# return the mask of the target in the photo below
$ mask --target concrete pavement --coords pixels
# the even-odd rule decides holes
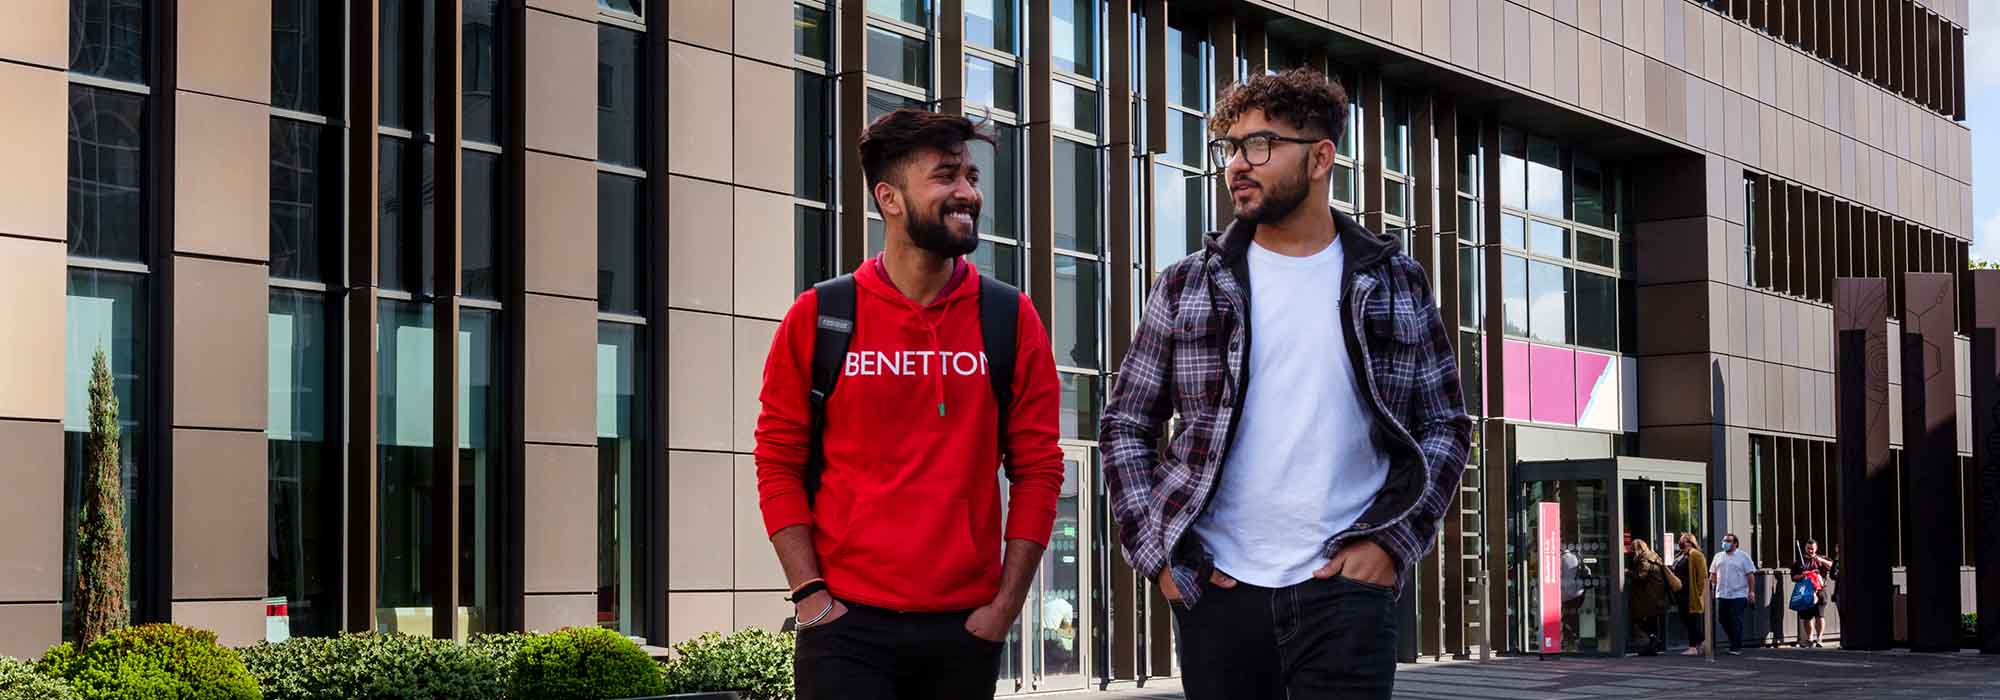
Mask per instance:
[[[1403,665],[1399,668],[1395,698],[1414,700],[1589,700],[1601,698],[1726,698],[1733,700],[1792,698],[1815,700],[1874,698],[2000,698],[2000,658],[1975,654],[1914,654],[1902,651],[1874,652],[1789,648],[1747,650],[1742,657],[1720,656],[1712,663],[1699,657],[1564,658],[1560,659],[1510,658],[1484,662],[1452,662]],[[1165,679],[1149,682],[1148,687],[1093,695],[1124,700],[1175,700],[1183,698],[1176,683]]]

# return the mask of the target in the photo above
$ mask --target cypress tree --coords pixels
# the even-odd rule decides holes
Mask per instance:
[[[89,433],[85,444],[82,480],[82,505],[77,532],[75,589],[72,596],[79,645],[83,645],[129,623],[126,599],[128,580],[127,544],[124,529],[125,500],[121,476],[119,409],[105,351],[100,347],[95,353],[89,390]]]

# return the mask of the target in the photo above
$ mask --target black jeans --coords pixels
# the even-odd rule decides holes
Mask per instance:
[[[1336,577],[1314,580],[1275,590],[1241,583],[1229,590],[1206,584],[1201,600],[1192,610],[1174,606],[1179,629],[1183,685],[1187,700],[1219,700],[1391,698],[1396,666],[1395,592],[1390,588]]]
[[[900,613],[847,602],[848,612],[836,620],[804,629],[797,635],[795,665],[797,699],[802,700],[929,700],[935,698],[992,698],[995,693],[1001,644],[977,638],[963,628],[970,612],[932,613]]]
[[[1730,640],[1730,651],[1740,651],[1742,647],[1742,629],[1744,613],[1748,606],[1748,600],[1744,598],[1717,598],[1718,613],[1723,630]]]
[[[1689,643],[1689,648],[1700,648],[1706,638],[1704,626],[1704,614],[1699,612],[1688,612],[1682,611],[1680,615]]]

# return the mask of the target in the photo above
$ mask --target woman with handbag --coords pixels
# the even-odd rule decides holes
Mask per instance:
[[[1708,564],[1705,556],[1698,547],[1698,539],[1691,533],[1684,533],[1679,537],[1680,556],[1670,571],[1669,586],[1681,598],[1681,620],[1689,641],[1689,648],[1682,653],[1686,656],[1700,655],[1705,638],[1706,627],[1704,623],[1705,596],[1708,586]]]
[[[1629,593],[1628,616],[1632,627],[1628,647],[1637,646],[1641,656],[1653,656],[1665,651],[1664,639],[1655,631],[1660,629],[1662,616],[1667,607],[1667,578],[1670,574],[1665,564],[1643,539],[1635,538],[1631,542],[1631,550],[1627,567],[1627,589]]]

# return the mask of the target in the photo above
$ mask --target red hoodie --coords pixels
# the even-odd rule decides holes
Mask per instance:
[[[1058,440],[1059,387],[1046,330],[1032,304],[1023,296],[1018,321],[1014,397],[1007,428],[1009,499],[1004,533],[1001,526],[997,405],[987,373],[977,302],[979,285],[964,274],[923,309],[903,295],[872,260],[856,272],[856,325],[841,379],[828,404],[824,443],[826,465],[814,505],[808,506],[801,480],[809,449],[811,360],[818,305],[812,290],[799,297],[778,329],[765,368],[755,447],[760,504],[768,535],[794,525],[811,524],[822,576],[835,598],[905,612],[969,610],[990,603],[999,590],[1003,539],[1019,539],[1047,545],[1064,471]]]

